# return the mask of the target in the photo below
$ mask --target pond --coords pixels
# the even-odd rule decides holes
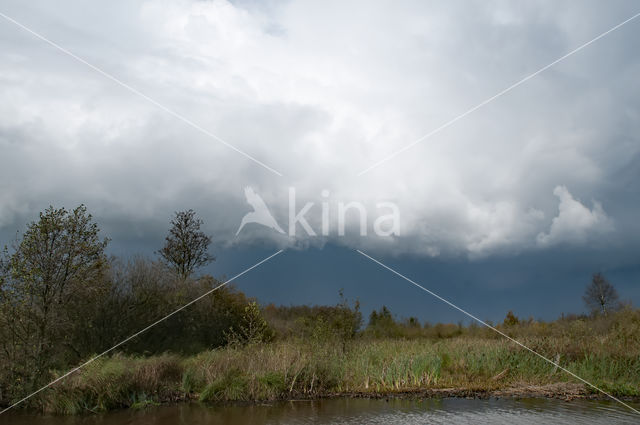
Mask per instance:
[[[146,425],[177,425],[232,424],[236,425],[299,424],[457,424],[621,424],[640,423],[640,416],[613,402],[576,400],[570,402],[548,399],[462,399],[458,398],[417,400],[399,399],[348,399],[344,398],[308,401],[292,401],[253,405],[239,405],[223,406],[188,403],[154,407],[141,410],[125,410],[90,416],[43,416],[17,411],[0,415],[0,424],[25,425],[117,425],[129,424]]]

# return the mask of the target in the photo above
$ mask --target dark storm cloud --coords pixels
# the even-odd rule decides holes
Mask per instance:
[[[1,231],[11,234],[49,204],[70,206],[85,202],[119,246],[156,246],[173,210],[196,208],[222,248],[251,242],[249,237],[235,239],[234,232],[247,209],[242,190],[250,184],[262,195],[282,224],[287,222],[287,188],[293,186],[303,198],[318,200],[322,189],[330,190],[332,201],[396,201],[401,211],[401,236],[390,241],[360,238],[354,225],[342,239],[334,233],[320,241],[270,241],[275,246],[321,246],[327,242],[393,254],[476,259],[570,247],[580,250],[597,243],[624,254],[640,237],[638,191],[640,59],[634,54],[640,26],[635,20],[437,135],[360,178],[357,172],[636,13],[634,2],[552,2],[530,3],[493,2],[392,4],[359,4],[283,2],[257,6],[252,3],[182,1],[174,2],[121,1],[88,5],[83,2],[6,2],[1,10],[285,174],[283,179],[221,145],[6,21],[0,22],[0,67]],[[270,235],[261,233],[257,243],[269,243]]]

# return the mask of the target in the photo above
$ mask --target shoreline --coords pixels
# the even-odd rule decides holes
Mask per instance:
[[[613,400],[602,393],[592,393],[587,390],[584,385],[564,382],[541,385],[526,384],[498,389],[476,389],[464,387],[456,388],[440,388],[392,391],[376,393],[362,392],[337,393],[329,395],[330,398],[338,398],[342,397],[379,399],[390,398],[410,399],[421,398],[429,399],[448,398],[486,399],[493,398],[518,399],[524,398],[555,399],[568,401],[575,400]],[[640,401],[640,397],[628,396],[621,396],[620,399],[631,401]]]
[[[207,406],[253,406],[292,402],[304,402],[339,399],[403,400],[446,399],[476,399],[480,400],[495,399],[517,400],[522,399],[551,399],[569,402],[576,400],[607,401],[616,402],[604,394],[589,391],[584,384],[563,382],[539,385],[529,384],[512,385],[504,388],[494,389],[476,389],[467,387],[449,388],[435,388],[387,391],[355,391],[319,393],[308,396],[296,396],[271,399],[200,401],[200,393],[165,394],[165,396],[146,404],[125,406],[118,408],[101,411],[85,410],[80,416],[102,415],[118,411],[135,410],[143,410],[150,408],[190,403],[197,403]],[[27,408],[28,409],[16,409],[14,413],[20,413],[63,416],[75,416],[79,414],[64,414]],[[626,402],[640,402],[640,396],[615,396]]]
[[[476,389],[467,387],[449,388],[434,388],[388,391],[361,391],[331,392],[324,394],[316,394],[309,396],[302,396],[286,397],[264,400],[241,400],[199,401],[200,394],[194,393],[164,401],[158,402],[159,406],[175,403],[190,402],[196,402],[208,405],[222,406],[239,405],[256,405],[272,403],[293,402],[303,402],[319,400],[344,398],[349,399],[437,399],[454,398],[477,399],[549,399],[560,400],[569,402],[574,400],[616,401],[599,392],[590,392],[584,384],[563,382],[548,384],[539,385],[533,384],[524,384],[495,389]],[[626,402],[640,402],[640,396],[626,395],[620,395],[615,397]]]

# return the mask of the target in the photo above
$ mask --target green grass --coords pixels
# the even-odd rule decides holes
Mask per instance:
[[[360,339],[347,344],[344,353],[341,345],[330,341],[324,344],[292,340],[239,348],[217,349],[186,358],[168,355],[144,358],[119,355],[98,360],[45,392],[41,399],[45,411],[72,414],[130,407],[138,408],[170,400],[195,399],[206,402],[255,401],[354,393],[389,393],[444,388],[465,388],[480,391],[526,385],[541,385],[562,382],[579,382],[540,358],[507,340],[469,336],[435,340],[427,339],[405,340],[390,339],[374,340]],[[559,355],[561,365],[589,381],[618,396],[640,396],[640,360],[637,339],[627,343],[592,337],[586,335],[578,341],[567,337],[527,337],[522,341],[553,360]]]

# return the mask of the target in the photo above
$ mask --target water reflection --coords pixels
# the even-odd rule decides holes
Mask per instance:
[[[640,423],[640,416],[627,411],[623,407],[609,402],[593,401],[575,401],[569,402],[541,399],[511,400],[444,399],[440,400],[400,400],[337,399],[333,400],[297,401],[245,406],[211,406],[194,403],[165,406],[138,411],[127,410],[98,415],[77,417],[41,416],[16,412],[0,416],[0,424],[25,425],[120,425],[124,424],[163,425],[183,424],[187,425],[248,424],[256,425],[303,424],[478,424],[613,424]]]

